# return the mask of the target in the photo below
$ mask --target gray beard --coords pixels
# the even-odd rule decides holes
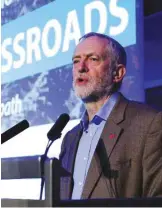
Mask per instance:
[[[81,87],[75,86],[75,82],[73,80],[73,86],[76,96],[82,99],[83,102],[86,103],[96,102],[103,98],[103,97],[111,95],[114,84],[112,81],[111,75],[106,74],[106,75],[100,78],[101,79],[92,80],[92,78],[88,76],[89,82],[86,86],[79,86]]]

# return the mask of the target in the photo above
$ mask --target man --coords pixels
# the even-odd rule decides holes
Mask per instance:
[[[126,54],[124,48],[116,41],[105,35],[94,33],[89,33],[82,37],[74,52],[73,61],[73,85],[77,96],[81,98],[85,106],[86,110],[81,120],[80,124],[67,133],[63,141],[60,156],[60,160],[64,168],[69,172],[69,176],[61,178],[61,199],[99,198],[126,197],[145,197],[158,196],[162,195],[162,113],[152,109],[143,104],[127,100],[122,94],[118,92],[119,89],[126,72]]]

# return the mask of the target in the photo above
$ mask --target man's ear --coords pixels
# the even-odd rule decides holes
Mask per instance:
[[[126,68],[123,64],[119,64],[116,69],[115,73],[113,75],[113,82],[117,83],[121,81],[124,77],[126,73]]]

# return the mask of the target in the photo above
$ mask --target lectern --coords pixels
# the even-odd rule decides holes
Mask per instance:
[[[65,170],[61,168],[59,159],[53,158],[51,159],[47,159],[45,163],[44,169],[45,175],[44,173],[45,181],[45,199],[43,200],[9,199],[2,199],[1,202],[2,207],[56,207],[54,206],[61,207],[102,207],[133,207],[137,206],[143,207],[141,206],[147,207],[154,206],[152,207],[158,206],[162,206],[162,197],[142,198],[127,198],[97,199],[75,200],[60,200],[60,177],[64,177],[68,175],[68,174]],[[12,179],[35,178],[41,178],[41,156],[33,156],[31,157],[26,157],[6,158],[2,158],[2,163],[1,167],[2,173],[1,172],[2,179]]]
[[[61,173],[65,174],[64,173],[59,171],[60,165],[59,160],[55,158],[51,158],[53,159],[47,159],[45,162],[44,168],[45,186],[45,199],[43,200],[18,199],[2,199],[1,202],[2,207],[51,207],[55,205],[60,200],[60,196],[59,189],[60,189],[59,178]],[[2,158],[1,161],[1,179],[8,179],[6,180],[13,179],[26,179],[41,178],[41,157],[42,156],[38,155],[36,156],[20,157],[6,158]],[[55,168],[58,171],[54,171]]]

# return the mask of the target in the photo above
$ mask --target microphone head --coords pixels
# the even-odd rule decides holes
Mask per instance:
[[[1,134],[1,144],[5,143],[7,141],[13,137],[20,133],[29,127],[29,124],[27,120],[23,120],[17,124]]]
[[[63,115],[62,113],[58,119],[57,119],[55,123],[52,127],[47,134],[48,139],[52,141],[54,141],[54,140],[59,138],[61,135],[61,133],[64,128],[70,119],[69,115],[65,113]]]

